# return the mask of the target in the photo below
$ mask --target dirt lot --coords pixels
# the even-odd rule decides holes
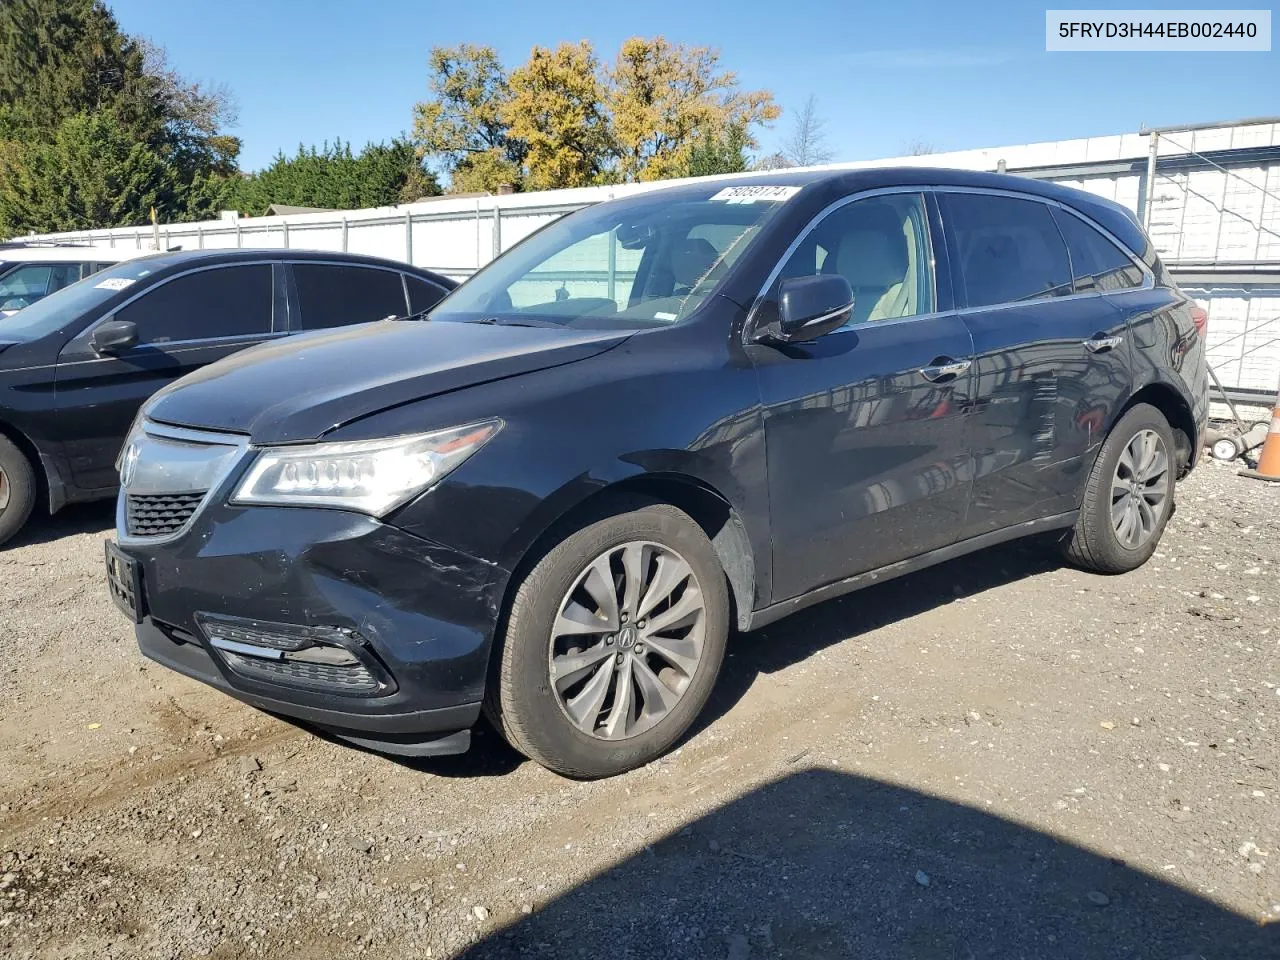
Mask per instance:
[[[111,509],[83,509],[44,525],[0,557],[0,954],[9,957],[562,957],[1251,957],[1280,957],[1280,493],[1209,462],[1179,489],[1180,508],[1154,561],[1128,577],[1104,578],[1061,567],[1041,543],[1003,547],[813,609],[759,633],[736,638],[707,719],[676,754],[608,783],[574,784],[521,760],[487,732],[466,757],[408,764],[334,745],[141,660],[127,625],[106,599],[98,566]]]

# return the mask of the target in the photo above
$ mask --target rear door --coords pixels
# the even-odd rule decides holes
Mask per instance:
[[[319,330],[404,316],[410,312],[403,275],[399,271],[368,266],[322,262],[295,261],[290,264],[299,309],[294,321],[294,330]]]
[[[109,319],[136,324],[139,344],[117,355],[99,356],[89,344],[95,324],[65,346],[58,360],[55,395],[61,434],[76,485],[85,490],[109,489],[117,484],[114,462],[129,427],[142,403],[159,389],[183,375],[282,332],[286,323],[283,309],[276,309],[277,295],[272,263],[261,262],[201,268],[163,280],[121,305]]]
[[[764,406],[771,524],[774,546],[773,601],[786,599],[834,581],[946,545],[958,538],[969,493],[969,450],[965,423],[972,348],[968,329],[954,311],[946,273],[935,285],[933,233],[924,193],[904,192],[855,198],[822,217],[798,242],[757,309],[757,324],[767,323],[776,309],[778,286],[784,278],[821,274],[845,275],[856,297],[851,322],[813,342],[751,346]]]
[[[1084,265],[1079,280],[1073,277],[1072,262],[1058,222],[1059,206],[1034,198],[991,191],[939,191],[957,294],[964,307],[962,315],[974,340],[975,366],[973,433],[973,496],[963,535],[968,537],[1013,524],[1075,510],[1088,466],[1112,410],[1130,391],[1125,318],[1088,280]]]

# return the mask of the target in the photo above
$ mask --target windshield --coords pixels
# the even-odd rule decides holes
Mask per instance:
[[[154,272],[158,265],[145,258],[115,265],[41,298],[10,316],[0,318],[0,340],[33,340],[48,334],[106,302],[118,293]]]
[[[671,325],[687,317],[706,299],[756,235],[797,188],[708,184],[701,192],[680,191],[678,198],[665,191],[591,207],[558,221],[529,238],[464,284],[431,314],[431,320],[622,329]]]

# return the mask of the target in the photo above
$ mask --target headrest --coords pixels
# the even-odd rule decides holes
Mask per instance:
[[[904,281],[908,267],[908,250],[901,217],[885,206],[858,212],[855,226],[841,238],[835,255],[835,272],[845,277],[853,288],[887,288]]]
[[[685,240],[672,252],[671,267],[676,282],[684,287],[693,288],[715,265],[719,259],[719,255],[714,246],[704,238],[691,238]]]

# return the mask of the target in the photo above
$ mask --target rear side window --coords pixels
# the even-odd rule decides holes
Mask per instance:
[[[212,268],[184,275],[159,285],[116,312],[115,319],[136,324],[139,344],[208,339],[223,337],[266,334],[272,329],[272,269],[269,263]]]
[[[1081,219],[1063,210],[1054,210],[1053,215],[1067,243],[1071,260],[1075,292],[1109,291],[1141,287],[1143,283],[1143,273],[1117,245]]]
[[[944,194],[944,207],[969,308],[1063,296],[1074,292],[1066,247],[1048,206],[1035,201],[983,194]]]
[[[430,309],[444,297],[446,292],[442,288],[414,276],[405,274],[405,279],[408,290],[410,309],[411,313],[418,313]]]
[[[300,303],[302,329],[310,330],[330,328],[385,319],[391,316],[403,316],[406,312],[406,302],[401,274],[394,271],[354,266],[313,263],[293,263],[292,268]]]

